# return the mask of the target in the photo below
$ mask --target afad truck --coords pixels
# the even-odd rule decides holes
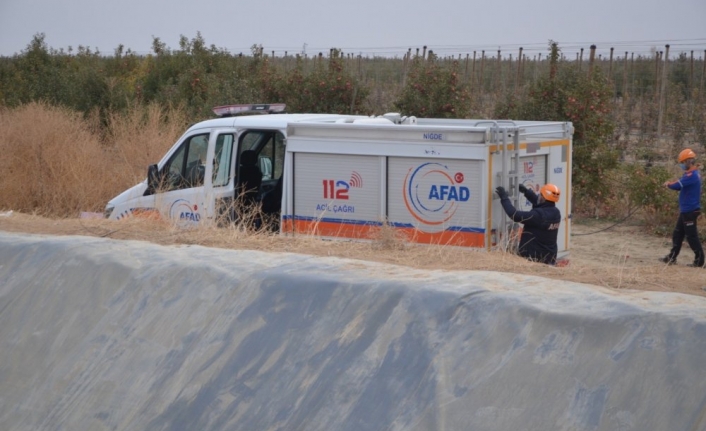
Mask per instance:
[[[519,210],[530,210],[531,204],[517,191],[519,183],[537,190],[546,182],[560,186],[561,198],[558,204],[562,217],[558,239],[559,258],[567,258],[571,229],[571,162],[573,127],[570,122],[554,122],[419,118],[392,113],[376,117],[345,115],[276,113],[284,109],[284,105],[232,105],[213,108],[220,118],[204,121],[190,127],[158,163],[149,167],[147,179],[111,200],[105,209],[106,217],[117,220],[140,214],[156,215],[186,226],[215,223],[232,205],[246,177],[256,176],[256,200],[278,217],[280,233],[287,235],[314,235],[322,237],[362,240],[376,238],[382,228],[394,229],[413,243],[461,246],[488,250],[509,245],[521,227],[506,216],[494,191],[497,186],[506,187]],[[237,115],[245,111],[268,115]]]

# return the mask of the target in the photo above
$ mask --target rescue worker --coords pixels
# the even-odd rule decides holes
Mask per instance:
[[[693,263],[687,266],[704,267],[704,253],[697,229],[697,220],[700,214],[701,179],[698,167],[695,162],[696,156],[694,151],[688,148],[680,152],[677,161],[684,172],[681,178],[675,181],[668,181],[662,184],[668,188],[679,192],[679,214],[672,238],[672,248],[668,255],[660,259],[664,263],[675,264],[685,238],[695,255]]]
[[[530,260],[552,265],[556,265],[557,253],[557,240],[561,216],[560,210],[555,206],[560,197],[560,190],[556,185],[546,184],[540,188],[539,196],[532,190],[520,184],[519,190],[532,205],[532,209],[528,211],[517,211],[512,204],[505,189],[501,187],[496,187],[496,192],[500,198],[504,211],[514,221],[524,225],[520,239],[519,248],[519,255]]]

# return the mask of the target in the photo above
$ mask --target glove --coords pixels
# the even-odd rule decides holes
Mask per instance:
[[[525,193],[527,192],[527,189],[524,184],[520,184],[519,187],[518,186],[520,192],[524,194]]]
[[[506,191],[502,186],[496,188],[496,192],[498,196],[502,199],[504,199],[508,198],[508,195]]]

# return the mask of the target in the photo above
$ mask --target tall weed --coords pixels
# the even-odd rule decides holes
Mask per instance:
[[[102,211],[108,200],[145,177],[147,164],[156,163],[183,131],[185,126],[183,111],[176,109],[165,111],[156,106],[138,107],[123,115],[111,115],[106,138],[102,138],[90,121],[77,112],[39,102],[33,102],[13,109],[0,108],[0,172],[0,208],[58,217],[76,217],[80,211]]]

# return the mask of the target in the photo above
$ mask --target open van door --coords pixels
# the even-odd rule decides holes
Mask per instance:
[[[212,132],[209,148],[209,158],[211,171],[208,175],[204,192],[207,196],[207,217],[219,224],[229,219],[234,197],[236,167],[235,154],[237,150],[238,135],[235,129],[220,129]]]
[[[233,194],[233,150],[237,137],[234,129],[194,130],[181,138],[158,164],[149,167],[147,180],[128,190],[111,201],[114,208],[110,218],[120,219],[129,216],[144,215],[171,220],[181,226],[195,225],[212,220],[215,215],[214,201],[221,197]]]

